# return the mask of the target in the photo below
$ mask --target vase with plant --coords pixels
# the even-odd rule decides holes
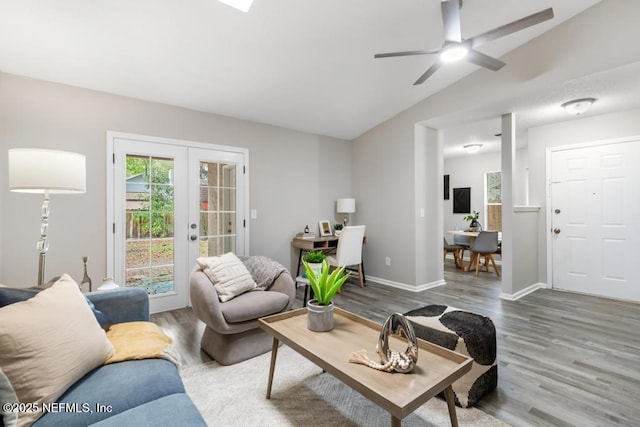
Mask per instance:
[[[478,221],[479,216],[479,212],[474,210],[471,214],[465,216],[464,219],[466,221],[470,221],[470,223],[468,229],[470,231],[479,231],[481,230],[481,226],[479,222]]]
[[[340,236],[341,233],[344,226],[342,223],[338,223],[334,224],[334,235],[336,236]]]
[[[332,299],[349,277],[349,273],[345,273],[345,266],[339,267],[329,274],[330,266],[325,260],[322,264],[321,272],[318,274],[311,268],[307,262],[304,263],[305,271],[315,297],[307,303],[307,325],[309,330],[320,332],[330,331],[333,327],[333,304]]]
[[[322,268],[322,264],[326,257],[325,253],[321,251],[308,251],[303,257],[303,261],[308,264],[309,264],[312,269],[316,272],[316,275],[319,275]]]

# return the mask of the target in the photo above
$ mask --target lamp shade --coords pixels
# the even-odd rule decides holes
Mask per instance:
[[[343,199],[338,199],[337,202],[336,211],[339,213],[355,213],[355,199],[353,198],[341,198]]]
[[[44,149],[19,148],[8,150],[9,191],[29,193],[43,193],[47,191],[52,194],[61,194],[84,193],[86,189],[86,159],[84,155],[70,152]]]

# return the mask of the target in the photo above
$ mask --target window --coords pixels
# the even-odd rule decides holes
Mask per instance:
[[[502,231],[501,210],[502,205],[501,196],[501,171],[485,173],[485,180],[486,220],[487,218],[486,227],[487,230],[498,231]]]

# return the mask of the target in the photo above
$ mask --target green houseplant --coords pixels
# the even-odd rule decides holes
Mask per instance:
[[[349,277],[349,273],[345,273],[345,266],[339,267],[329,274],[330,266],[326,261],[323,261],[321,270],[318,275],[305,260],[304,265],[305,271],[315,296],[316,297],[307,303],[307,325],[310,330],[320,332],[328,331],[333,329],[333,304],[332,299]]]
[[[479,212],[474,210],[471,214],[467,215],[463,218],[466,221],[470,221],[469,227],[469,231],[477,231],[481,229],[480,223],[478,221],[479,216]]]
[[[320,264],[325,260],[326,256],[324,252],[320,251],[310,251],[304,254],[303,260],[307,263],[311,263],[313,264],[317,263]]]
[[[308,251],[303,257],[303,262],[310,264],[311,268],[316,272],[316,275],[319,275],[322,268],[322,264],[326,257],[325,253],[321,251]]]

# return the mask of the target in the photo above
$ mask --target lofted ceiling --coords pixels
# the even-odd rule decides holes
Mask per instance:
[[[247,14],[214,0],[92,0],[0,0],[0,71],[161,103],[350,140],[475,71],[479,67],[466,63],[448,64],[421,86],[411,85],[434,61],[435,57],[421,56],[374,60],[373,55],[380,52],[439,48],[443,41],[440,0],[256,0]],[[463,37],[468,38],[549,7],[554,9],[555,19],[480,46],[479,51],[498,58],[595,4],[600,0],[464,0],[461,16]],[[454,141],[469,138],[470,128],[464,136],[455,136]]]

